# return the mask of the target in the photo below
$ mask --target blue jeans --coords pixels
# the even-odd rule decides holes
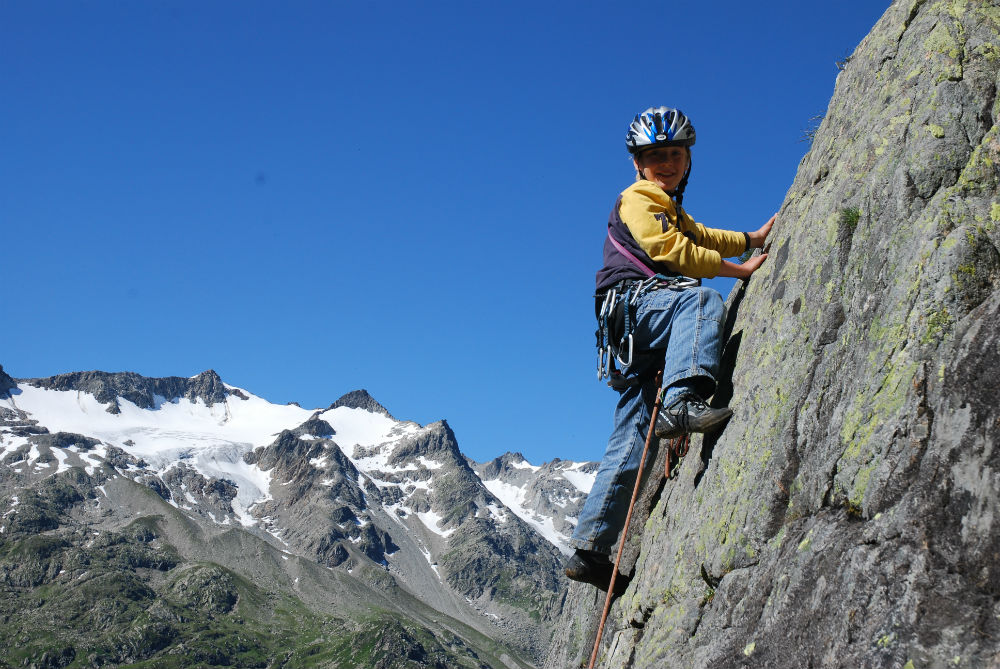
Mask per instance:
[[[614,428],[596,476],[595,482],[581,511],[570,545],[574,548],[612,554],[624,522],[638,471],[657,391],[654,371],[663,360],[664,407],[693,386],[706,397],[714,391],[720,358],[724,311],[722,299],[718,292],[710,288],[694,287],[678,289],[662,289],[645,293],[636,304],[636,322],[633,334],[634,353],[631,365],[621,370],[625,375],[644,374],[645,383],[628,387],[621,395],[614,414]],[[647,466],[655,459],[655,447],[658,442],[654,438]]]

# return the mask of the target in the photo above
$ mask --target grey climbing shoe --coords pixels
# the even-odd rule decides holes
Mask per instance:
[[[567,559],[563,565],[566,576],[572,580],[587,583],[607,592],[614,566],[607,555],[592,551],[577,549],[574,554]],[[623,574],[619,573],[615,580],[615,594],[621,594],[627,587],[631,578]]]
[[[732,411],[728,408],[711,408],[699,397],[691,393],[686,393],[677,399],[667,407],[661,409],[657,416],[655,430],[656,435],[661,438],[675,438],[687,433],[703,433],[710,432],[718,427],[732,415]]]

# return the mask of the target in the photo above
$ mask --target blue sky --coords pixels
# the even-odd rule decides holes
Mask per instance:
[[[480,461],[518,450],[534,461],[601,458],[616,394],[596,381],[592,293],[608,212],[633,175],[624,147],[624,129],[634,114],[651,105],[678,106],[691,117],[699,134],[684,206],[699,220],[713,227],[753,230],[778,209],[808,146],[800,140],[812,117],[825,111],[836,80],[836,61],[848,56],[890,4],[884,0],[844,0],[833,6],[797,2],[652,4],[575,2],[146,2],[0,0],[0,262],[5,278],[0,310],[0,364],[15,377],[38,377],[79,370],[133,371],[149,376],[189,376],[212,367],[227,381],[276,402],[324,408],[348,390],[365,387],[398,418],[426,423],[447,418],[466,454]],[[715,283],[725,296],[732,283]]]

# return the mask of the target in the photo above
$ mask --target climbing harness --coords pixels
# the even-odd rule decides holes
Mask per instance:
[[[598,329],[596,333],[598,341],[598,381],[607,378],[624,377],[617,369],[615,362],[623,368],[632,364],[634,350],[633,332],[636,318],[636,306],[638,298],[657,283],[657,278],[619,282],[606,293],[598,313]]]
[[[598,329],[595,333],[597,341],[598,355],[597,380],[608,379],[608,385],[621,392],[629,386],[641,382],[638,378],[629,379],[619,371],[615,363],[624,369],[632,364],[634,353],[633,333],[636,322],[636,312],[639,298],[649,291],[670,288],[679,289],[700,285],[700,280],[679,276],[669,276],[653,272],[614,238],[609,230],[608,237],[614,247],[646,275],[646,279],[621,280],[603,294],[603,300],[597,310]],[[596,298],[601,299],[602,295],[598,294]]]

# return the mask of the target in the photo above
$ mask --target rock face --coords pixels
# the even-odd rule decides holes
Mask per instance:
[[[600,654],[599,667],[1000,667],[1000,534],[997,492],[1000,484],[1000,202],[997,167],[1000,163],[1000,7],[988,2],[901,0],[892,4],[840,73],[830,106],[781,208],[768,261],[751,281],[730,295],[725,378],[713,402],[730,404],[736,414],[722,433],[694,442],[675,479],[667,481],[635,546],[640,550],[630,588],[612,607]],[[602,602],[588,586],[574,586],[545,666],[565,669],[588,659]]]

